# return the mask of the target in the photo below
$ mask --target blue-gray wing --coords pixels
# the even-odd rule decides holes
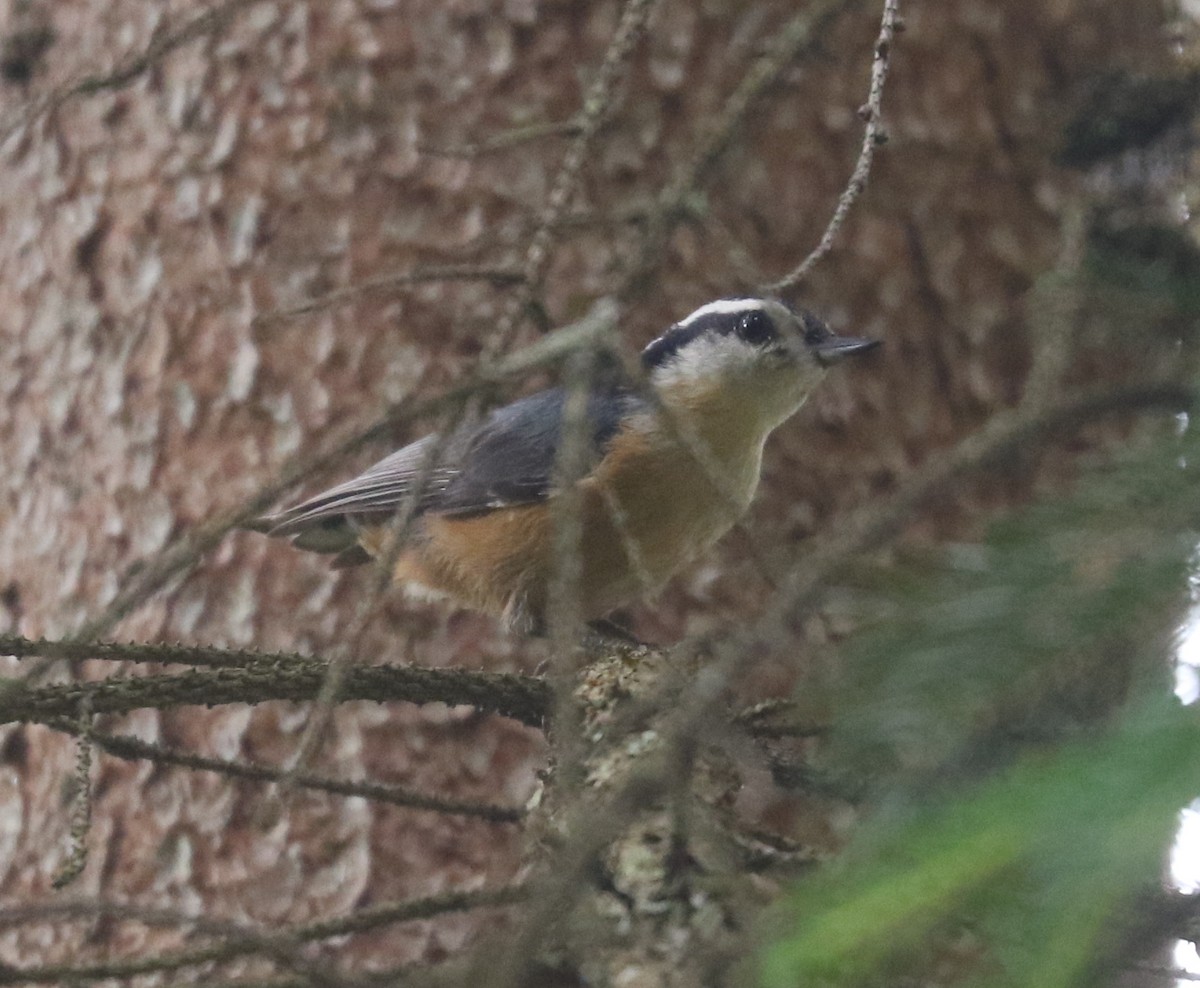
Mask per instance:
[[[460,468],[430,510],[443,514],[462,516],[482,513],[499,508],[542,501],[552,493],[554,471],[560,448],[566,392],[558,388],[536,394],[495,411],[472,437],[462,455]],[[589,395],[587,435],[592,459],[598,461],[628,415],[642,406],[640,400],[628,390],[613,388]]]
[[[360,521],[385,520],[396,512],[424,478],[417,506],[419,511],[431,506],[453,477],[454,469],[429,460],[438,454],[435,436],[428,436],[393,453],[350,480],[324,491],[297,505],[262,519],[254,526],[276,536],[291,537],[322,526],[334,533],[339,524],[352,519]],[[339,551],[338,542],[353,542],[352,538],[348,535],[331,540],[330,551]]]
[[[319,537],[305,534],[322,528],[331,536],[326,551],[340,551],[352,543],[352,524],[379,523],[393,516],[420,485],[416,511],[461,516],[476,515],[500,508],[543,501],[552,493],[552,478],[559,449],[566,396],[561,388],[535,394],[492,412],[483,422],[440,443],[436,436],[428,436],[383,459],[358,476],[285,511],[262,519],[252,527],[280,536],[306,536],[302,547],[318,549]],[[624,389],[614,388],[592,393],[588,403],[588,436],[593,457],[600,457],[626,417],[643,406],[641,400]]]

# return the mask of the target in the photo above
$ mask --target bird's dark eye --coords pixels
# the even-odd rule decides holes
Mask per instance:
[[[753,345],[764,345],[775,338],[775,329],[771,320],[766,313],[760,310],[754,310],[743,315],[738,323],[737,332],[738,337]]]

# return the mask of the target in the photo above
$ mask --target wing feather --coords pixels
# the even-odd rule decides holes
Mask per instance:
[[[554,465],[557,458],[565,396],[561,389],[552,389],[529,396],[491,413],[483,422],[450,438],[439,452],[434,447],[437,436],[427,436],[382,459],[356,477],[288,509],[255,522],[252,526],[273,536],[304,538],[312,529],[345,529],[350,538],[353,524],[386,520],[411,497],[417,480],[427,468],[426,459],[437,451],[439,462],[428,473],[416,510],[461,517],[544,500],[552,493]],[[589,396],[590,437],[593,454],[600,457],[628,414],[643,403],[630,392],[620,388],[609,388]]]
[[[358,476],[320,493],[299,504],[267,517],[257,527],[269,526],[269,535],[284,537],[297,535],[313,527],[338,519],[368,520],[372,516],[387,517],[395,513],[411,494],[426,465],[436,436],[427,436],[386,457]],[[426,509],[439,498],[456,471],[437,465],[428,474],[417,510]]]

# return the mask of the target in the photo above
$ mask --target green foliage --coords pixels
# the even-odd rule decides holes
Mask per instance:
[[[834,755],[860,768],[940,771],[974,739],[997,745],[996,727],[1002,720],[1009,734],[1051,736],[1092,721],[1123,698],[1133,672],[1150,668],[1166,673],[1164,630],[1183,602],[1200,513],[1195,495],[1200,464],[1200,438],[1192,431],[1183,437],[1164,436],[1081,478],[1071,496],[1038,504],[996,524],[983,544],[952,546],[935,559],[897,567],[881,575],[868,608],[872,618],[847,649],[845,681],[840,686]]]
[[[1170,629],[1181,613],[1197,539],[1200,439],[1193,428],[1181,437],[1162,435],[1081,478],[1071,496],[1036,505],[997,525],[983,544],[953,547],[936,564],[896,566],[878,581],[869,607],[876,619],[850,642],[827,757],[838,768],[875,778],[868,820],[837,865],[802,885],[778,919],[777,939],[761,956],[761,985],[855,984],[920,966],[966,936],[974,946],[964,981],[1059,988],[1079,983],[1099,960],[1124,902],[1157,879],[1179,809],[1197,795],[1200,722],[1169,690]]]
[[[817,983],[853,983],[883,968],[945,923],[969,924],[984,948],[977,979],[983,983],[1061,988],[1079,982],[1104,941],[1105,928],[1124,898],[1154,877],[1179,808],[1197,793],[1194,767],[1200,752],[1200,723],[1167,695],[1139,705],[1109,737],[1075,742],[1053,755],[1029,756],[1009,772],[967,793],[914,812],[906,822],[878,821],[844,866],[803,887],[788,905],[797,926],[763,955],[762,984],[768,988]]]
[[[1131,149],[1144,148],[1167,135],[1171,129],[1184,127],[1195,112],[1200,94],[1200,78],[1197,74],[1150,76],[1112,70],[1098,75],[1076,113],[1064,129],[1060,160],[1065,164],[1077,167],[1087,167]]]
[[[1155,326],[1155,320],[1147,320],[1150,312],[1176,332],[1194,338],[1196,326],[1187,320],[1200,310],[1200,251],[1191,237],[1179,227],[1116,215],[1102,214],[1095,217],[1089,231],[1085,266],[1089,291],[1101,294],[1106,302],[1117,309],[1119,326],[1109,336],[1125,337],[1131,343],[1144,342],[1145,330]],[[1121,322],[1119,314],[1122,309],[1134,317],[1130,320]]]

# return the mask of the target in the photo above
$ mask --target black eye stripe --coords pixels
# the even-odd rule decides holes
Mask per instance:
[[[676,324],[648,345],[642,353],[643,365],[651,369],[667,362],[687,344],[699,337],[708,334],[726,335],[737,331],[741,318],[748,313],[744,312],[711,312],[693,319],[682,325]]]
[[[670,328],[646,347],[641,358],[646,368],[659,367],[671,361],[678,352],[699,337],[707,335],[732,336],[756,346],[765,346],[779,339],[782,331],[766,308],[754,304],[755,300],[747,299],[744,307],[736,304],[740,299],[722,299],[719,303],[727,303],[728,307],[693,315]],[[810,345],[825,339],[831,334],[820,320],[805,310],[797,310],[785,305],[801,322],[803,337]],[[794,334],[795,329],[789,327],[787,331]]]
[[[652,342],[643,350],[642,357],[643,365],[648,368],[658,367],[670,360],[682,347],[705,331],[703,326],[689,325],[685,327],[674,326]]]

